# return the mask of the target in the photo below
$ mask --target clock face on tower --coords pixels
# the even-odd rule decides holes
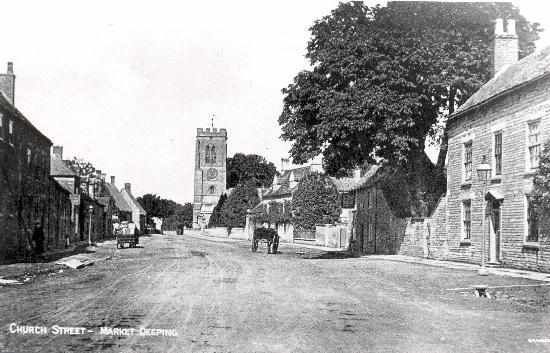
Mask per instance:
[[[216,170],[217,169],[211,168],[207,170],[207,178],[210,180],[215,180],[218,176],[218,171]]]

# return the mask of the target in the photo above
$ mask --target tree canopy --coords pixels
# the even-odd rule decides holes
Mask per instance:
[[[227,188],[233,188],[240,184],[244,184],[250,180],[255,180],[256,186],[259,187],[266,187],[270,186],[276,173],[276,168],[274,164],[270,162],[267,162],[265,158],[259,155],[253,154],[248,155],[240,153],[236,153],[233,157],[227,159]]]
[[[260,201],[254,180],[252,180],[244,184],[238,185],[227,198],[221,209],[220,220],[220,225],[230,229],[238,227],[244,227],[246,222],[247,210],[252,208],[259,204]]]
[[[155,194],[146,194],[142,196],[137,198],[137,200],[147,213],[148,220],[154,217],[165,218],[171,216],[181,205],[172,200],[164,199],[159,196]]]
[[[190,203],[185,203],[184,205],[176,204],[173,214],[163,219],[162,228],[165,230],[176,230],[181,231],[184,226],[190,228],[192,227],[193,219],[193,205]]]
[[[521,58],[532,52],[540,30],[538,23],[529,23],[511,3],[470,3],[414,2],[389,2],[386,7],[369,7],[360,2],[341,3],[331,14],[316,21],[310,29],[311,33],[306,56],[310,61],[311,69],[300,72],[289,86],[283,90],[284,103],[279,122],[283,130],[282,139],[293,142],[290,153],[296,163],[302,163],[322,153],[325,170],[331,175],[341,175],[365,162],[372,163],[382,160],[398,164],[408,160],[410,155],[424,150],[427,138],[439,139],[442,143],[439,164],[443,163],[446,152],[445,118],[491,78],[491,45],[494,29],[494,20],[499,17],[516,19]]]
[[[221,210],[224,204],[227,199],[227,194],[223,193],[220,197],[217,204],[214,208],[210,217],[208,226],[209,228],[221,226],[220,222]]]
[[[341,211],[339,200],[339,194],[333,182],[327,177],[321,173],[313,172],[308,174],[301,180],[293,194],[291,206],[292,212],[292,221],[296,229],[303,229],[310,230],[315,229],[315,224],[331,224],[338,221]]]

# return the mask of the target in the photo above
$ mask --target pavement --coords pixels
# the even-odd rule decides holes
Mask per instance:
[[[81,269],[37,277],[20,285],[0,287],[0,352],[178,352],[234,352],[245,353],[268,352],[508,352],[548,352],[550,348],[550,286],[535,280],[492,275],[482,278],[491,289],[491,298],[475,297],[473,290],[457,290],[477,283],[480,277],[473,271],[383,259],[346,257],[341,253],[332,253],[282,244],[278,255],[269,254],[265,251],[252,252],[248,241],[219,241],[182,235],[156,235],[142,239],[138,248],[116,249],[115,243],[99,245],[96,253],[111,254],[112,258]],[[24,327],[43,328],[44,333],[23,333]]]
[[[60,258],[52,261],[46,262],[17,263],[5,265],[0,265],[0,286],[10,284],[18,284],[17,282],[29,280],[36,276],[47,275],[69,269],[67,266],[58,263],[72,261],[85,263],[88,267],[99,261],[103,261],[108,260],[111,256],[110,251],[98,251],[116,243],[112,240],[94,246],[89,246],[84,249],[84,252]]]
[[[361,258],[373,260],[382,260],[402,262],[437,267],[442,267],[451,269],[470,271],[478,271],[481,266],[467,263],[454,262],[429,259],[400,255],[365,255]],[[550,273],[544,273],[517,269],[494,267],[487,267],[488,273],[497,276],[506,276],[510,277],[530,279],[538,281],[550,282]],[[482,282],[482,278],[480,275],[480,281]]]

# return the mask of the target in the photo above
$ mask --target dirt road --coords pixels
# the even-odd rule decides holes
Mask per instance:
[[[486,352],[550,351],[549,287],[528,287],[499,292],[497,299],[476,298],[469,291],[449,290],[480,282],[475,273],[387,261],[351,258],[332,258],[321,252],[302,250],[282,244],[279,255],[267,255],[263,247],[253,254],[248,242],[224,243],[182,236],[155,235],[140,241],[141,248],[116,250],[114,245],[104,245],[101,251],[112,252],[112,259],[86,268],[36,278],[23,285],[0,288],[0,352],[359,352]],[[531,281],[492,276],[483,280],[493,285],[514,285],[535,284]],[[17,333],[29,326],[36,327],[33,333]],[[528,340],[547,338],[547,343]],[[48,332],[39,333],[41,326]]]

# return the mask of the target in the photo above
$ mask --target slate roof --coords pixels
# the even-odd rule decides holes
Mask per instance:
[[[52,183],[56,184],[59,189],[64,192],[68,194],[72,194],[72,192],[66,188],[60,183],[52,177],[50,175],[50,179]]]
[[[491,99],[504,94],[513,89],[517,88],[534,80],[550,75],[550,46],[538,51],[537,51],[505,69],[499,74],[484,85],[463,104],[457,110],[451,117],[452,118],[460,115],[469,110],[485,103]]]
[[[107,182],[105,182],[105,186],[107,190],[113,198],[115,202],[116,207],[121,211],[126,212],[130,212],[132,211],[130,207],[122,196],[121,194],[115,186]]]
[[[289,195],[292,194],[293,190],[290,186],[290,177],[293,173],[295,178],[299,182],[311,169],[310,165],[304,167],[300,167],[293,169],[285,170],[282,175],[278,176],[278,180],[280,185],[281,185],[278,189],[274,190],[269,190],[262,196],[265,198]]]
[[[148,214],[146,212],[140,204],[131,193],[127,189],[123,189],[122,188],[121,193],[125,192],[128,196],[130,199],[139,210],[140,212],[140,214],[144,215]],[[131,209],[131,205],[129,205],[130,207]]]
[[[52,154],[50,158],[50,175],[55,176],[67,176],[76,177],[78,176],[62,159],[57,156],[53,154]]]
[[[51,146],[52,141],[39,130],[20,112],[11,102],[7,97],[3,91],[0,91],[0,106],[1,106],[15,117],[26,123],[29,127],[45,139],[46,139]]]

